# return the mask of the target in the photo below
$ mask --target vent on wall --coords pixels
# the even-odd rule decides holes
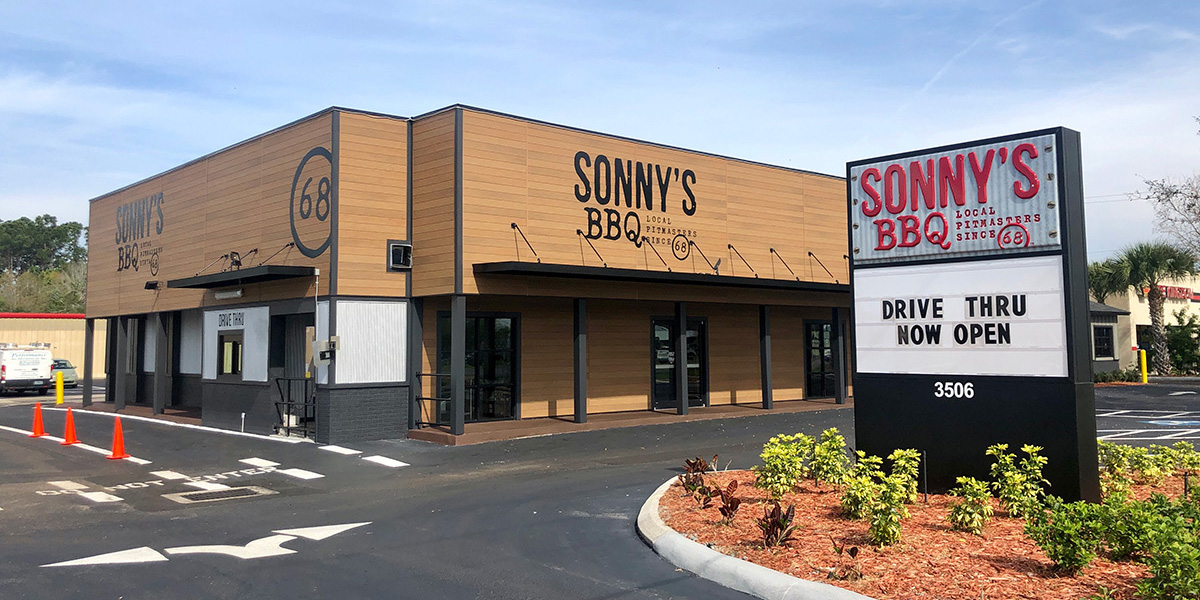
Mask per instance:
[[[412,243],[388,241],[388,269],[393,271],[408,270],[412,268]]]

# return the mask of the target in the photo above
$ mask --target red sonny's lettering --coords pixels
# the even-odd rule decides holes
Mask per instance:
[[[1031,143],[1026,142],[1019,145],[1012,151],[1013,167],[1028,180],[1030,186],[1026,187],[1019,181],[1014,181],[1013,186],[1014,194],[1023,200],[1032,198],[1039,192],[1040,184],[1038,176],[1026,163],[1022,155],[1027,155],[1031,158],[1038,158],[1038,149]]]
[[[907,203],[907,183],[904,168],[898,164],[890,164],[884,172],[884,202],[889,214],[899,214],[905,210]]]
[[[926,209],[935,209],[937,201],[935,191],[935,169],[933,159],[928,159],[923,170],[920,161],[912,161],[909,167],[911,186],[911,210],[916,212],[919,208],[919,196],[924,196]]]
[[[969,153],[969,159],[972,172],[976,183],[978,202],[984,205],[987,201],[987,181],[989,177],[995,150],[990,148],[985,155],[984,164],[981,166],[978,161],[978,158],[975,152]]]
[[[866,193],[872,202],[863,201],[862,206],[862,211],[865,216],[869,217],[873,217],[879,214],[882,208],[881,198],[877,189],[873,187],[869,181],[872,179],[878,183],[881,179],[881,172],[876,168],[872,167],[863,172],[860,182],[862,190]]]

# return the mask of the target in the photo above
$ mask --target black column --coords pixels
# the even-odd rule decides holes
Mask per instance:
[[[116,370],[117,345],[118,317],[111,317],[106,319],[105,362],[105,373],[106,381],[104,402],[115,402]]]
[[[845,404],[847,397],[845,354],[845,341],[844,328],[841,318],[842,310],[835,307],[832,311],[833,345],[832,349],[836,383],[835,390],[835,399],[837,404]]]
[[[130,342],[128,333],[129,317],[118,317],[115,319],[116,331],[115,338],[116,342],[113,350],[117,353],[114,361],[113,386],[113,395],[116,411],[124,410],[126,404],[126,396],[128,388],[128,372],[130,368],[128,359],[130,351],[129,346]]]
[[[453,295],[451,302],[451,431],[453,435],[462,435],[465,430],[465,360],[466,324],[465,295]]]
[[[154,414],[162,414],[168,402],[172,388],[171,357],[172,353],[171,332],[171,315],[167,313],[156,313],[147,318],[148,330],[145,335],[153,335],[155,340],[155,348],[154,373],[152,387],[152,402]]]
[[[585,299],[574,299],[574,423],[586,423],[587,419],[587,312]]]
[[[411,298],[408,303],[408,322],[409,326],[408,355],[408,373],[410,401],[407,426],[410,430],[416,428],[416,422],[422,408],[418,399],[422,396],[422,380],[418,375],[421,370],[423,362],[423,303],[421,299]],[[436,357],[432,357],[431,363],[434,367],[433,372],[437,371],[437,362]],[[437,391],[437,384],[436,379],[431,381],[433,391]]]
[[[688,397],[686,338],[687,326],[686,304],[682,302],[675,302],[675,317],[677,336],[675,346],[675,362],[677,415],[687,415],[689,406]]]
[[[95,319],[91,318],[85,318],[85,345],[84,352],[82,400],[82,407],[92,406],[93,386],[94,346]]]
[[[759,310],[760,356],[761,383],[762,393],[762,404],[764,409],[773,409],[773,392],[770,325],[770,306],[762,305]]]

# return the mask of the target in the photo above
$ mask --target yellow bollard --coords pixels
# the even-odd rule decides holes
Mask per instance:
[[[55,379],[56,393],[56,405],[61,405],[64,401],[64,394],[63,375],[62,371],[56,371],[55,373],[56,381]]]
[[[1143,384],[1148,383],[1147,358],[1146,350],[1142,349],[1139,352],[1141,375],[1141,380]]]

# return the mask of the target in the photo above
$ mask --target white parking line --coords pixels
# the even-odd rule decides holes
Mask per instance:
[[[173,471],[165,470],[167,471],[151,471],[150,474],[161,479],[172,480],[189,479],[186,475]]]
[[[0,425],[0,430],[3,430],[28,436],[32,435],[31,431]]]
[[[265,435],[242,432],[186,423],[179,423],[160,419],[127,414],[120,414],[88,410],[82,410],[74,415],[96,415],[112,417],[119,416],[124,420],[142,421],[167,426],[184,428],[216,433],[275,441],[292,444],[308,442],[312,441],[307,439]],[[65,408],[43,407],[43,410],[54,411],[65,411]]]
[[[393,468],[409,466],[409,464],[401,461],[378,455],[363,457],[363,460],[378,464],[386,467]]]
[[[151,464],[151,461],[143,459],[136,457],[130,456],[123,459],[130,462],[135,464],[142,465]]]
[[[326,445],[320,447],[320,449],[344,455],[354,455],[361,454],[361,451],[334,445]]]
[[[264,459],[254,457],[252,458],[241,459],[240,462],[257,467],[271,467],[278,466],[280,463],[275,462]]]
[[[297,468],[290,468],[288,469],[282,469],[275,472],[277,472],[293,477],[305,480],[315,479],[324,477],[325,475]]]
[[[1189,430],[1184,430],[1177,433],[1174,433],[1163,436],[1161,439],[1169,439],[1180,438],[1193,435],[1197,433],[1200,433],[1200,429],[1193,429]]]
[[[1141,433],[1151,432],[1157,430],[1102,430],[1097,432],[1099,433],[1106,431],[1115,431],[1115,433],[1099,436],[1100,439],[1111,439]]]

